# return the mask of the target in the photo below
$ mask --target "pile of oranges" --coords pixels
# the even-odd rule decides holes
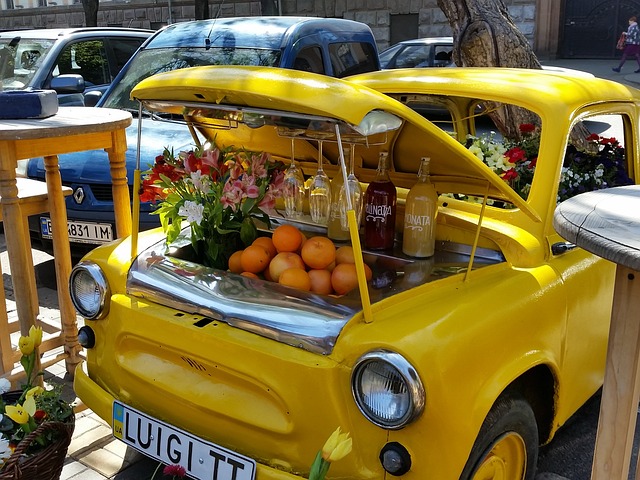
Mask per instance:
[[[336,247],[332,240],[323,236],[315,236],[308,238],[295,226],[286,224],[278,227],[273,231],[272,237],[259,237],[249,246],[242,250],[236,252],[229,258],[229,268],[231,272],[254,278],[260,278],[303,290],[325,295],[344,295],[358,286],[353,250],[351,246]],[[365,263],[365,271],[368,281],[371,277],[371,270]]]

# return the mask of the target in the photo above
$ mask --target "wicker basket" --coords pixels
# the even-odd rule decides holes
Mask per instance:
[[[73,414],[68,422],[45,422],[40,425],[32,432],[23,438],[0,472],[0,480],[59,480],[75,425],[75,418]],[[27,450],[40,434],[52,431],[58,432],[58,439],[41,450],[34,454],[24,455]]]

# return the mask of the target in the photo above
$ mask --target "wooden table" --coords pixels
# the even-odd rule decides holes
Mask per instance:
[[[125,129],[133,121],[130,113],[113,109],[81,107],[61,107],[56,115],[44,119],[0,120],[0,200],[11,273],[21,334],[26,335],[32,325],[36,324],[38,312],[35,278],[33,267],[24,198],[20,198],[16,178],[17,160],[44,156],[48,205],[51,220],[55,270],[67,372],[71,374],[80,361],[77,337],[76,313],[70,299],[68,283],[71,267],[66,209],[58,162],[58,155],[73,152],[102,149],[107,152],[110,164],[117,235],[122,236],[131,234],[131,210],[126,172],[125,153],[127,148]]]
[[[617,264],[611,322],[603,389],[592,471],[591,480],[627,480],[629,471],[637,415],[640,389],[640,187],[635,185],[584,193],[563,202],[555,210],[554,225],[559,234],[569,241],[592,253]],[[640,462],[636,467],[635,478],[640,480]]]

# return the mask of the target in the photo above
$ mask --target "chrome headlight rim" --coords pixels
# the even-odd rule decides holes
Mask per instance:
[[[107,300],[110,296],[110,291],[108,282],[101,268],[95,263],[87,261],[80,261],[73,269],[69,278],[69,290],[72,302],[77,311],[83,318],[91,320],[98,320],[105,317],[108,313],[107,304]],[[84,305],[80,303],[76,297],[76,293],[74,287],[75,278],[80,274],[88,274],[94,282],[98,292],[99,299],[96,305],[95,311],[90,311],[86,309]]]
[[[367,353],[360,357],[354,366],[351,381],[352,394],[358,408],[365,417],[376,426],[390,430],[399,430],[416,420],[424,411],[426,400],[426,393],[422,382],[416,370],[401,354],[389,350],[379,349]],[[360,388],[362,376],[368,365],[373,363],[385,363],[396,371],[406,387],[409,397],[409,406],[402,416],[394,420],[385,420],[376,415],[365,403]]]

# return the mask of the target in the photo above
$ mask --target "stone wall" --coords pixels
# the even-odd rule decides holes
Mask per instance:
[[[451,31],[447,19],[437,5],[436,0],[282,0],[280,12],[284,15],[294,15],[328,17],[342,17],[367,23],[372,29],[380,50],[390,45],[390,17],[397,14],[417,14],[419,22],[419,37],[451,35]],[[98,25],[103,26],[118,26],[156,29],[169,23],[191,20],[195,18],[193,0],[126,0],[122,1],[101,2],[98,14]],[[84,26],[84,14],[80,3],[67,6],[52,6],[29,9],[3,10],[0,20],[0,30],[35,28],[55,28]],[[504,0],[517,25],[533,45],[535,32],[536,0]],[[211,17],[252,16],[262,14],[261,1],[240,1],[226,0],[223,4],[210,0]]]

